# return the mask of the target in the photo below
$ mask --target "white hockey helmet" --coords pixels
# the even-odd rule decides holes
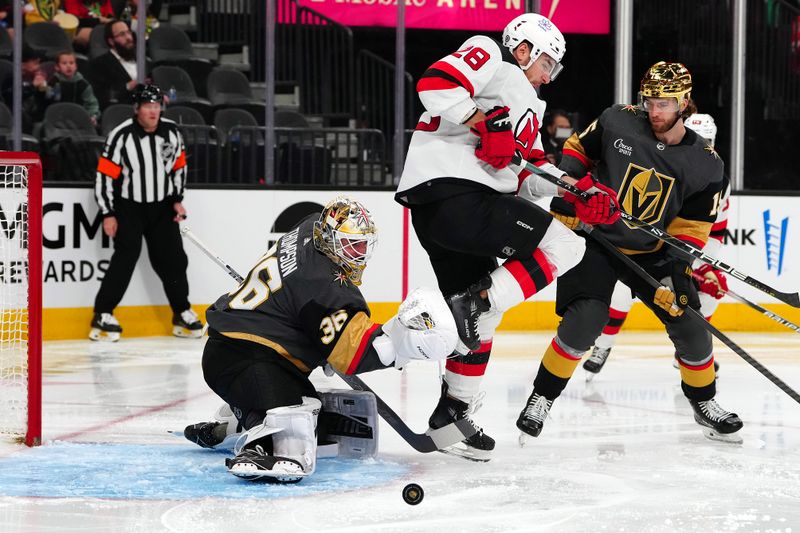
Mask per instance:
[[[555,79],[563,68],[561,64],[566,49],[564,37],[558,28],[548,18],[536,13],[525,13],[513,19],[503,30],[502,44],[512,52],[522,43],[528,41],[531,45],[531,59],[527,65],[521,65],[522,70],[528,70],[543,52],[557,62],[550,74],[551,81]]]
[[[334,199],[327,204],[314,225],[313,236],[315,247],[331,259],[342,271],[347,280],[357,286],[361,284],[361,278],[366,265],[372,254],[377,240],[377,230],[372,217],[368,210],[359,202],[350,198],[342,196]]]
[[[702,137],[713,147],[715,143],[715,139],[717,132],[717,128],[714,120],[712,116],[708,114],[695,113],[684,120],[684,126],[692,130]]]

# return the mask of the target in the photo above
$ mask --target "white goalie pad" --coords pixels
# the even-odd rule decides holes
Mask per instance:
[[[285,458],[295,462],[302,466],[302,473],[295,475],[306,476],[312,474],[316,466],[316,451],[317,447],[316,428],[318,415],[322,404],[317,398],[303,397],[303,404],[276,408],[267,411],[264,423],[252,428],[241,435],[234,446],[234,453],[238,456],[247,448],[251,448],[261,444],[260,441],[266,437],[272,437],[272,456],[278,458]],[[257,472],[262,476],[270,476],[277,477],[287,474],[278,470]]]
[[[393,362],[398,369],[413,359],[438,361],[443,359],[452,353],[458,340],[458,336],[454,319],[440,291],[427,287],[420,287],[411,292],[400,306],[398,313],[383,325],[383,331],[388,339],[379,336],[374,345],[381,360],[387,366]]]
[[[334,442],[338,444],[338,456],[349,457],[374,457],[378,451],[378,420],[377,403],[373,393],[366,391],[344,390],[321,390],[322,408],[319,418],[318,430],[320,442]]]

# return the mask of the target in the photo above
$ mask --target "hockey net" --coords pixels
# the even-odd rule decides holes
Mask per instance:
[[[32,446],[39,444],[41,437],[41,348],[42,236],[41,232],[42,210],[42,181],[41,164],[36,153],[0,152],[0,314],[0,415],[0,440],[12,440]]]

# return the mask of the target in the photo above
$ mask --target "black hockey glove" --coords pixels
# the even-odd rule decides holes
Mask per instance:
[[[671,265],[671,278],[675,295],[675,303],[682,309],[689,307],[700,310],[700,303],[697,285],[692,276],[692,270],[689,263],[679,259],[675,259]]]

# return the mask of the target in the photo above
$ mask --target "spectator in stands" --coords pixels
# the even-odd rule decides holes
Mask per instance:
[[[5,28],[9,35],[9,37],[13,39],[14,32],[13,25],[13,0],[0,0],[0,28]]]
[[[566,111],[559,109],[554,109],[547,114],[544,120],[544,129],[542,132],[542,137],[543,147],[547,158],[552,164],[557,165],[560,163],[564,143],[568,137],[572,134],[572,126],[570,118]]]
[[[134,35],[125,21],[113,20],[105,25],[104,35],[110,50],[91,61],[89,67],[89,79],[100,104],[101,109],[105,109],[108,105],[116,103],[133,103],[132,94],[137,84],[136,46]],[[145,70],[149,71],[149,63]]]
[[[138,10],[139,0],[127,0],[119,18],[127,22],[133,31],[137,32]],[[160,10],[161,0],[148,2],[148,11],[146,19],[146,35],[149,37],[150,32],[159,26],[157,15]]]
[[[62,51],[56,56],[55,74],[50,83],[51,89],[51,102],[71,102],[82,106],[89,114],[95,127],[100,116],[100,110],[98,101],[94,94],[92,87],[77,69],[76,57],[73,51]]]
[[[78,49],[83,50],[87,49],[92,28],[99,24],[106,24],[114,19],[114,11],[111,0],[63,0],[63,8],[66,13],[73,15],[78,18],[78,28],[74,38],[74,44]]]
[[[48,97],[50,89],[47,83],[47,79],[41,68],[41,55],[31,47],[23,44],[21,69],[22,73],[22,128],[24,133],[33,134],[35,125],[43,120],[45,110],[48,103]],[[13,77],[8,77],[5,81],[2,88],[2,98],[8,107],[12,107]]]

